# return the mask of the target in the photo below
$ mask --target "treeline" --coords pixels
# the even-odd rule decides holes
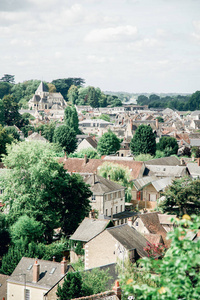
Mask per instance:
[[[102,92],[100,88],[96,88],[91,86],[84,87],[85,80],[81,78],[64,78],[62,79],[56,79],[51,82],[44,82],[45,85],[50,93],[60,92],[66,101],[78,105],[89,105],[93,107],[107,107],[108,105],[113,107],[116,106],[122,106],[122,102],[117,96],[113,95],[107,95]],[[18,103],[19,107],[24,109],[28,108],[28,102],[32,97],[40,84],[40,80],[30,80],[15,84],[14,75],[5,74],[0,80],[0,99],[3,99],[4,96],[11,94],[15,99],[16,103]]]
[[[148,105],[149,108],[168,108],[175,109],[181,111],[188,111],[188,110],[192,111],[200,109],[200,91],[197,91],[191,95],[184,95],[170,96],[160,97],[159,95],[153,94],[148,97],[144,95],[142,95],[138,96],[137,103],[140,105]]]

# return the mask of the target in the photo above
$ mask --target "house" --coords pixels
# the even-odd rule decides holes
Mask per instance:
[[[172,183],[172,177],[168,177],[160,179],[159,179],[155,176],[147,176],[142,178],[133,181],[132,194],[132,200],[131,202],[139,209],[144,209],[142,208],[149,209],[153,209],[157,208],[157,201],[161,196],[161,194],[166,188],[168,186]]]
[[[30,141],[37,141],[46,143],[49,141],[41,135],[41,133],[34,132],[28,136],[25,140],[29,142]]]
[[[7,275],[0,274],[0,298],[6,300],[7,300],[7,279],[10,277]]]
[[[68,271],[74,271],[74,269],[69,265],[65,259],[60,263],[53,261],[40,260],[36,260],[32,258],[23,257],[18,264],[12,274],[7,281],[7,300],[17,300],[21,299],[32,300],[41,300],[45,299],[47,300],[56,299],[56,293],[58,284],[61,286]]]
[[[132,179],[142,178],[145,168],[144,162],[134,161],[131,157],[131,161],[129,158],[124,158],[120,159],[120,157],[116,157],[112,159],[106,159],[106,161],[103,159],[88,159],[86,155],[85,158],[73,158],[63,157],[59,158],[59,162],[63,164],[64,168],[70,173],[78,173],[87,174],[98,173],[99,168],[106,162],[120,165],[121,166],[129,169],[131,178]]]
[[[85,218],[81,223],[73,234],[70,238],[71,241],[78,242],[76,241],[82,242],[82,245],[84,249],[84,245],[107,228],[110,227],[114,226],[113,225],[112,221],[109,219],[103,219],[89,218]],[[78,260],[79,258],[78,256],[72,248],[70,252],[70,262],[72,263]]]
[[[94,134],[100,136],[101,136],[106,132],[108,131],[108,128],[113,126],[113,124],[104,120],[100,119],[87,119],[80,122],[79,123],[79,129],[85,134]]]
[[[90,185],[90,190],[92,191],[92,195],[90,198],[90,204],[92,209],[97,211],[101,215],[109,216],[112,218],[114,213],[123,212],[125,209],[125,187],[122,186],[112,181],[95,174],[88,176],[87,178],[86,176],[85,183]]]
[[[91,137],[92,136],[88,136],[82,140],[78,145],[77,150],[76,148],[76,152],[78,152],[84,149],[91,149],[96,150],[97,148],[97,143],[96,139]]]
[[[198,158],[197,161],[197,163],[191,162],[192,163],[187,163],[187,167],[190,173],[192,178],[200,178],[200,158]]]
[[[146,213],[138,215],[137,216],[134,221],[132,225],[136,230],[142,234],[157,234],[161,236],[166,246],[169,247],[170,243],[170,241],[166,238],[168,230],[165,229],[163,225],[168,225],[172,226],[173,225],[169,224],[171,218],[170,217],[172,216],[168,216],[164,218],[170,218],[168,219],[168,224],[163,224],[160,223],[160,221],[166,222],[167,221],[163,221],[163,217],[159,217],[159,213],[157,212],[153,212],[151,213]]]
[[[85,246],[85,270],[109,264],[116,263],[119,259],[123,262],[128,259],[132,262],[136,262],[140,257],[147,257],[148,255],[144,248],[147,244],[147,240],[135,229],[126,224],[112,227],[105,230],[88,242]]]
[[[62,93],[49,93],[48,90],[42,81],[41,82],[34,95],[29,101],[28,103],[29,105],[29,109],[43,110],[48,109],[60,110],[60,109],[64,110],[67,105],[67,104],[62,95],[60,94]]]

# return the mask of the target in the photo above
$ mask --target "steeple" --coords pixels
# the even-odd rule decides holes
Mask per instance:
[[[48,90],[42,81],[41,82],[35,93],[35,94],[39,94],[43,93],[48,92]]]

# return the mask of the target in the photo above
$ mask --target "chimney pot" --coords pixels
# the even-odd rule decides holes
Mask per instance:
[[[54,255],[53,258],[53,262],[56,262],[55,257]]]
[[[121,300],[121,296],[122,292],[120,286],[119,287],[119,282],[117,279],[115,282],[115,287],[114,285],[113,290],[118,298]]]
[[[110,175],[108,175],[108,180],[110,180]]]

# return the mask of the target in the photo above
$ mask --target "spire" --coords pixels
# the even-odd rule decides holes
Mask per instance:
[[[41,82],[39,86],[36,91],[36,95],[38,93],[44,92],[48,92],[48,90],[42,81]]]

